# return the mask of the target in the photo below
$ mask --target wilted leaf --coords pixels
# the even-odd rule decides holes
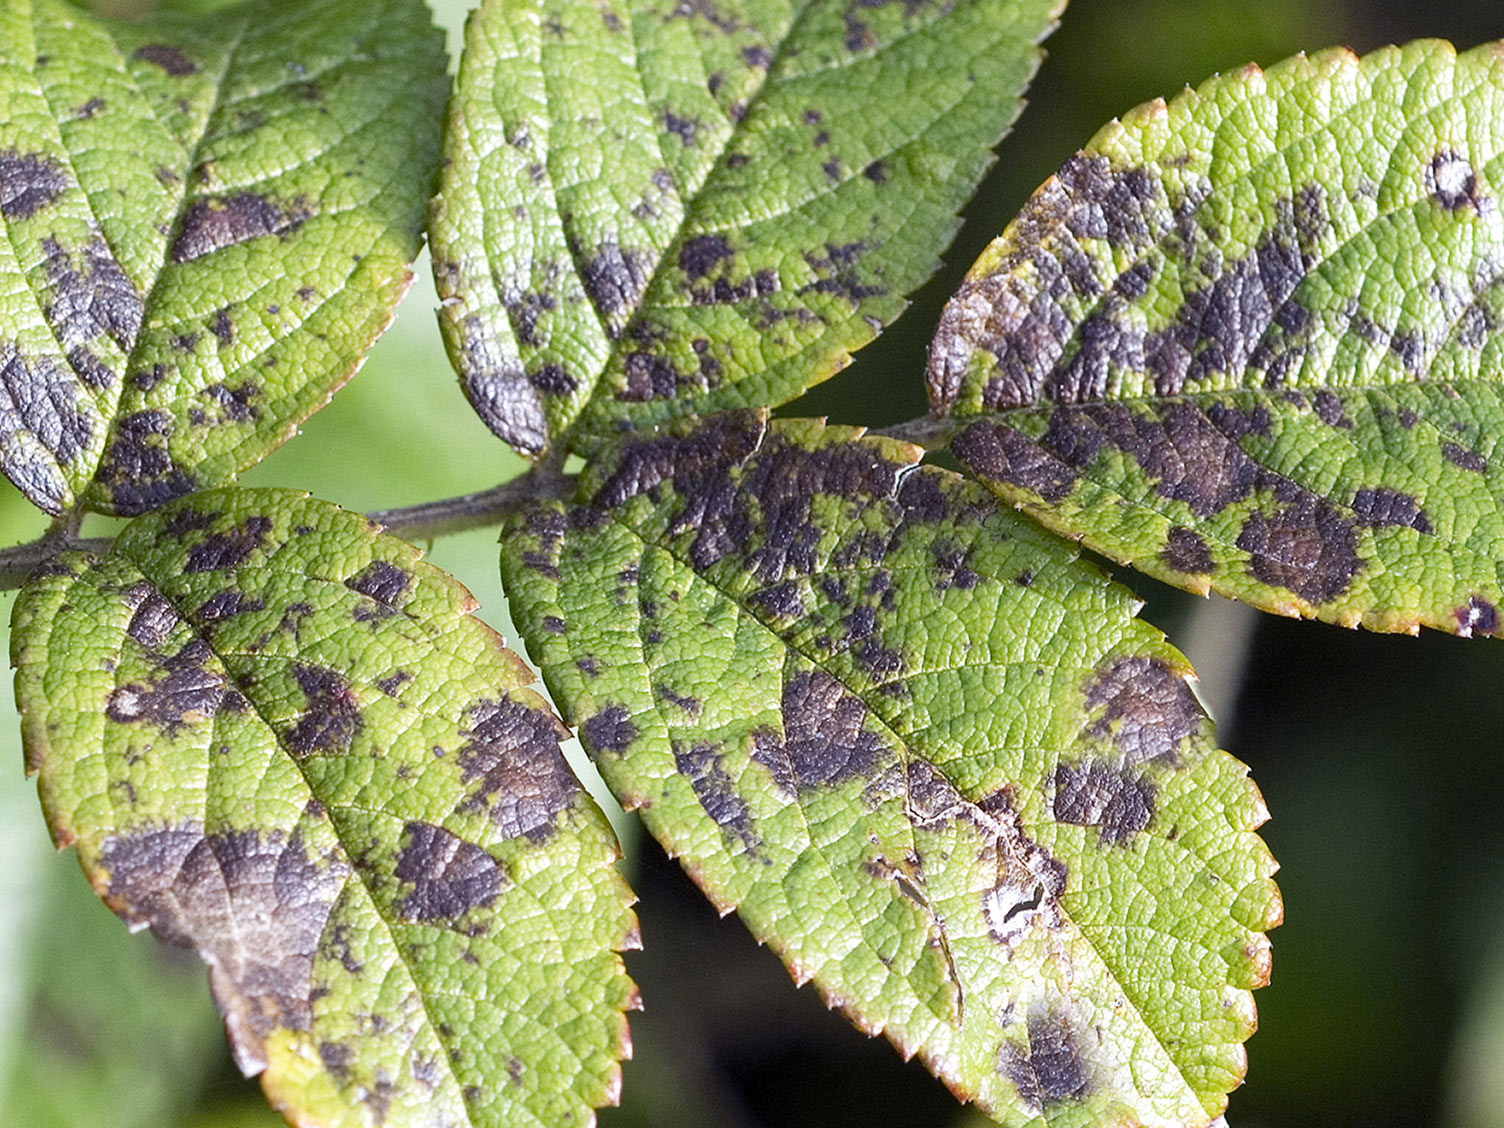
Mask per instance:
[[[526,685],[532,674],[478,619],[467,591],[358,516],[284,491],[237,490],[203,493],[133,522],[104,559],[62,556],[34,580],[18,602],[13,640],[26,748],[57,843],[74,843],[94,887],[125,920],[202,954],[240,1066],[262,1076],[270,1100],[299,1125],[471,1126],[588,1123],[589,1109],[615,1096],[633,990],[614,951],[632,940],[634,927],[608,824],[573,779],[559,750],[560,722]]]
[[[1216,78],[1167,104],[1155,101],[1107,127],[1038,192],[1011,227],[982,256],[947,309],[931,351],[930,394],[936,410],[958,416],[1003,413],[960,434],[956,454],[997,491],[1050,526],[1174,584],[1238,597],[1266,609],[1397,631],[1423,624],[1467,634],[1498,631],[1504,540],[1504,470],[1495,450],[1504,420],[1500,375],[1504,362],[1504,215],[1498,206],[1504,173],[1504,48],[1490,44],[1458,57],[1445,42],[1425,41],[1359,58],[1340,50]]]
[[[722,909],[737,908],[754,933],[859,1026],[919,1055],[955,1090],[1008,1123],[1203,1125],[1241,1078],[1254,1012],[1249,991],[1268,975],[1267,929],[1280,917],[1270,857],[1252,832],[1264,812],[1244,767],[1220,750],[1186,683],[1187,663],[1153,629],[1134,621],[1131,596],[956,474],[915,465],[916,448],[810,422],[768,423],[749,411],[681,424],[607,447],[583,479],[581,505],[535,508],[505,535],[503,569],[515,617],[555,694],[609,783]]]
[[[130,23],[96,19],[59,0],[17,0],[0,13],[0,219],[7,233],[0,245],[0,468],[36,504],[53,513],[77,503],[128,515],[232,476],[280,443],[351,374],[407,287],[435,162],[445,85],[443,43],[420,0],[314,0],[293,4],[261,0],[193,20],[166,16]]]
[[[1001,133],[1012,120],[1061,0],[877,0],[865,2],[758,0],[490,0],[472,17],[447,133],[445,169],[431,224],[441,326],[468,397],[492,430],[525,453],[536,455],[568,433],[573,449],[588,450],[622,426],[720,408],[782,402],[832,374],[904,308],[903,296],[931,273]]]

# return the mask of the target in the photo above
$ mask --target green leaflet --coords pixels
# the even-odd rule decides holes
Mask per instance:
[[[131,523],[107,557],[61,556],[26,587],[15,609],[13,649],[26,750],[57,843],[75,843],[94,888],[128,922],[201,952],[238,1061],[248,1074],[261,1071],[270,1101],[298,1125],[487,1126],[582,1123],[616,1092],[635,992],[614,951],[636,940],[628,890],[613,868],[617,848],[607,822],[575,782],[558,748],[562,726],[527,684],[533,675],[471,611],[475,602],[464,589],[358,515],[284,491],[235,490],[200,493]]]
[[[59,0],[15,0],[0,12],[0,216],[7,237],[0,240],[0,468],[35,504],[55,514],[80,502],[109,513],[136,514],[197,487],[226,481],[290,436],[347,379],[388,321],[408,283],[437,154],[445,84],[443,43],[420,0],[315,0],[294,4],[260,0],[194,20],[166,16],[132,23],[98,20]]]
[[[1252,832],[1265,815],[1244,767],[1220,750],[1186,683],[1187,663],[1154,629],[1135,621],[1131,596],[959,476],[916,464],[918,448],[808,421],[767,423],[764,415],[740,411],[619,440],[586,469],[578,505],[535,507],[506,531],[501,565],[515,619],[553,692],[612,788],[723,909],[737,908],[755,934],[865,1031],[885,1033],[904,1054],[918,1053],[954,1091],[1011,1125],[1204,1124],[1240,1080],[1254,1016],[1250,990],[1268,978],[1266,930],[1281,915],[1270,856]]]
[[[905,295],[930,274],[1001,133],[1015,115],[1061,0],[924,0],[851,4],[825,0],[489,0],[473,15],[449,119],[444,170],[431,224],[441,328],[468,397],[489,427],[523,453],[536,456],[568,434],[570,448],[586,453],[622,427],[723,408],[783,402],[834,373],[903,309]]]
[[[955,453],[989,485],[1050,527],[1172,583],[1238,597],[1265,609],[1393,631],[1428,625],[1464,634],[1496,632],[1504,555],[1504,478],[1494,450],[1504,422],[1499,376],[1504,356],[1504,219],[1497,197],[1504,178],[1504,49],[1493,43],[1459,56],[1444,42],[1422,41],[1361,58],[1338,50],[1217,77],[1168,103],[1152,102],[1108,127],[1046,184],[977,263],[947,309],[932,347],[928,381],[935,411],[963,418],[1000,412],[957,436]]]

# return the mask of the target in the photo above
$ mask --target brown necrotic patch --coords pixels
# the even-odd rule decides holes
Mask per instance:
[[[1358,556],[1355,529],[1332,505],[1318,498],[1302,497],[1269,516],[1256,510],[1245,522],[1236,540],[1237,547],[1249,553],[1251,571],[1260,582],[1288,589],[1311,604],[1322,604],[1342,596],[1364,564]]]
[[[1080,826],[1096,827],[1104,844],[1124,844],[1134,835],[1146,829],[1154,819],[1157,791],[1151,780],[1097,761],[1078,765],[1059,765],[1050,777],[1049,785],[1053,793],[1053,814],[1058,821]]]
[[[416,821],[406,823],[403,833],[405,842],[396,858],[395,877],[412,888],[395,908],[402,919],[416,923],[453,922],[472,910],[488,908],[508,882],[501,865],[483,849],[438,826]]]
[[[194,201],[185,212],[171,250],[172,261],[179,264],[190,262],[224,248],[265,236],[295,232],[308,217],[308,211],[301,204],[285,208],[260,193],[242,192],[228,196],[207,198]]]
[[[548,838],[559,815],[575,805],[578,788],[558,744],[568,733],[551,713],[506,698],[477,701],[466,710],[465,742],[456,756],[465,781],[476,785],[459,807],[463,811],[487,810],[501,835],[508,838],[523,836],[536,843]]]
[[[69,186],[70,181],[62,166],[48,155],[41,153],[22,153],[14,149],[0,150],[0,216],[7,220],[27,220],[54,202]]]
[[[755,832],[747,803],[736,791],[734,782],[725,770],[723,755],[716,746],[706,743],[675,749],[675,764],[678,771],[687,778],[701,807],[720,829],[725,841],[739,840],[746,852],[754,852],[760,844],[760,838]]]
[[[146,683],[134,682],[119,686],[111,694],[106,705],[106,715],[110,721],[122,724],[144,723],[160,727],[170,734],[187,725],[197,724],[215,717],[222,708],[239,713],[247,707],[246,699],[229,685],[207,643],[195,637],[172,655],[153,659],[157,666],[156,674]],[[141,623],[142,633],[155,633],[149,618]]]
[[[1176,764],[1183,741],[1197,730],[1204,716],[1185,680],[1159,658],[1127,657],[1114,661],[1089,681],[1084,692],[1087,709],[1103,713],[1088,731],[1094,738],[1111,740],[1127,766],[1156,762]]]
[[[1483,596],[1471,596],[1465,605],[1458,607],[1454,613],[1457,634],[1463,637],[1470,637],[1474,635],[1492,635],[1498,633],[1499,617],[1495,604]]]
[[[174,432],[174,420],[169,412],[154,409],[129,414],[118,419],[101,463],[98,480],[109,488],[114,509],[121,515],[136,515],[192,492],[195,487],[193,478],[173,464],[167,443]]]
[[[300,758],[318,754],[338,754],[347,752],[364,725],[354,693],[347,679],[334,670],[319,666],[299,664],[293,668],[293,677],[305,698],[305,708],[300,719],[283,733],[283,739],[291,754]]]
[[[867,730],[868,707],[828,674],[818,670],[797,674],[786,683],[782,697],[783,735],[763,729],[757,733],[752,759],[766,767],[781,790],[789,796],[808,788],[839,785],[853,779],[870,779],[895,758],[895,753],[877,733]]]
[[[334,901],[350,870],[336,855],[312,856],[298,834],[241,830],[207,834],[194,825],[129,832],[106,839],[97,862],[108,882],[106,900],[126,921],[147,925],[167,943],[195,948],[209,966],[211,989],[224,1019],[238,1066],[249,1076],[266,1067],[265,1042],[277,1028],[308,1031],[312,1017],[312,970]]]

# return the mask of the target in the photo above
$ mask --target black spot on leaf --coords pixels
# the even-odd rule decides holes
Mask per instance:
[[[25,358],[15,344],[0,341],[0,419],[8,432],[19,429],[30,432],[59,463],[65,465],[74,461],[88,445],[93,435],[93,423],[80,407],[79,392],[72,375],[48,357]]]
[[[358,574],[347,579],[344,586],[389,606],[397,607],[401,596],[406,593],[412,583],[412,576],[405,570],[386,561],[377,560],[371,563]]]
[[[215,534],[194,545],[188,552],[183,571],[190,573],[235,569],[244,563],[264,542],[272,527],[272,522],[267,517],[253,516],[226,532]]]
[[[1450,441],[1444,441],[1440,447],[1443,457],[1448,461],[1464,470],[1481,474],[1486,472],[1488,468],[1488,461],[1484,456]]]
[[[1316,392],[1312,399],[1312,406],[1318,418],[1327,425],[1347,429],[1353,429],[1353,422],[1346,414],[1341,400],[1332,392],[1323,389]]]
[[[172,77],[181,77],[198,73],[199,65],[177,48],[167,44],[155,43],[141,46],[132,53],[131,58],[148,62],[159,67]]]
[[[1116,660],[1087,685],[1085,696],[1089,710],[1104,709],[1101,719],[1089,730],[1092,736],[1111,739],[1129,766],[1151,762],[1176,763],[1181,743],[1196,730],[1204,717],[1186,681],[1160,659],[1132,657]]]
[[[260,419],[261,411],[254,401],[261,397],[262,389],[253,383],[243,383],[233,388],[221,383],[214,383],[207,386],[201,393],[219,407],[225,420],[241,424],[253,423]]]
[[[1080,1100],[1090,1095],[1089,1075],[1083,1060],[1076,1035],[1063,1014],[1042,1012],[1030,1017],[1027,1025],[1028,1045],[1024,1051],[1006,1042],[999,1054],[999,1072],[1016,1086],[1019,1096],[1030,1109],[1041,1111],[1068,1101]]]
[[[264,196],[253,192],[243,192],[228,196],[196,200],[188,207],[171,250],[174,263],[186,263],[224,248],[265,236],[295,232],[308,217],[308,212],[301,205],[285,209]]]
[[[144,648],[153,651],[158,650],[180,621],[178,614],[166,598],[149,582],[143,581],[129,588],[124,594],[128,604],[134,605],[135,609],[127,628],[127,634]]]
[[[347,752],[364,723],[350,683],[339,672],[320,666],[298,664],[293,669],[294,678],[305,697],[305,709],[299,721],[283,733],[283,738],[289,750],[297,757],[331,753],[336,754]]]
[[[686,750],[675,749],[675,762],[677,770],[688,779],[700,805],[721,830],[724,837],[740,839],[746,851],[755,851],[761,842],[754,830],[747,803],[735,792],[735,785],[724,769],[722,756],[713,745],[701,744]]]
[[[579,384],[562,365],[550,362],[527,374],[527,378],[532,387],[543,393],[553,395],[566,395],[575,391]]]
[[[96,237],[85,244],[76,257],[70,256],[57,240],[50,237],[43,240],[44,269],[49,285],[46,315],[64,349],[73,350],[105,335],[124,351],[129,351],[139,331],[143,310],[142,299],[102,239]]]
[[[1351,506],[1359,525],[1370,527],[1408,527],[1423,533],[1432,533],[1432,525],[1414,497],[1388,487],[1368,488],[1357,489]]]
[[[265,605],[261,598],[248,598],[239,590],[227,589],[212,596],[201,605],[192,617],[202,624],[211,624],[235,617],[241,614],[263,610]]]
[[[956,435],[952,442],[952,450],[956,457],[983,479],[1012,485],[1037,495],[1047,502],[1058,502],[1069,496],[1076,482],[1076,474],[1070,467],[1044,450],[1041,446],[1006,424],[980,421]]]
[[[46,154],[38,153],[23,154],[14,149],[0,151],[0,217],[9,220],[27,220],[55,201],[68,188],[69,180],[62,167]]]
[[[1207,543],[1201,535],[1183,526],[1174,526],[1169,531],[1165,547],[1161,553],[1161,559],[1170,567],[1185,574],[1198,575],[1208,574],[1216,570]]]
[[[593,752],[622,753],[637,739],[638,731],[626,709],[619,705],[610,705],[586,720],[580,728],[581,735],[588,749]]]
[[[1251,572],[1263,583],[1286,588],[1312,604],[1327,603],[1343,594],[1363,564],[1358,557],[1355,530],[1332,505],[1320,499],[1303,497],[1267,518],[1261,511],[1249,515],[1236,541],[1237,547],[1251,554]]]
[[[671,399],[678,393],[679,374],[672,364],[662,357],[648,352],[636,351],[627,355],[623,363],[627,385],[617,393],[617,399],[629,402],[644,402],[655,399]]]
[[[489,907],[506,884],[506,877],[499,863],[483,849],[438,826],[410,821],[404,827],[403,835],[406,842],[396,857],[395,876],[413,888],[396,906],[398,914],[407,921],[422,923],[453,921],[470,911]]]
[[[1480,596],[1471,596],[1467,604],[1455,610],[1454,615],[1457,626],[1457,633],[1463,637],[1470,637],[1475,634],[1482,635],[1492,635],[1498,633],[1499,619],[1496,607],[1492,602]]]
[[[693,147],[696,143],[698,124],[694,119],[675,114],[671,109],[663,114],[663,126],[666,131],[677,136],[685,147]]]
[[[98,863],[108,878],[106,901],[126,921],[146,924],[165,942],[197,949],[209,965],[211,989],[226,1026],[237,1064],[249,1075],[266,1066],[265,1042],[276,1028],[308,1031],[312,1021],[313,967],[333,904],[350,870],[337,856],[312,857],[298,834],[231,831],[206,835],[195,825],[123,833],[105,841]]]
[[[604,315],[618,314],[635,308],[651,272],[651,257],[639,251],[624,249],[614,242],[607,242],[602,244],[581,270],[581,282],[597,310]]]
[[[1060,765],[1052,774],[1049,785],[1053,791],[1053,815],[1060,822],[1097,828],[1102,842],[1108,844],[1121,844],[1150,825],[1154,817],[1157,791],[1152,781],[1094,761],[1080,766]]]
[[[893,754],[878,735],[865,729],[868,707],[822,670],[797,674],[786,683],[782,697],[783,737],[766,730],[756,735],[753,759],[767,767],[776,782],[789,793],[816,786],[837,785],[854,778],[867,778],[874,774],[880,760],[892,759]]]
[[[148,684],[132,683],[117,687],[107,700],[106,715],[110,720],[120,724],[143,723],[158,726],[171,733],[186,725],[200,722],[215,716],[222,707],[238,712],[245,707],[244,698],[230,687],[221,673],[211,667],[215,660],[205,641],[193,639],[172,656],[157,659],[158,671]]]
[[[728,241],[723,236],[711,234],[695,236],[685,241],[679,252],[678,261],[679,268],[693,282],[704,278],[719,268],[723,262],[730,259],[735,253]]]
[[[805,613],[804,602],[798,585],[791,581],[756,591],[747,597],[748,604],[762,609],[770,615],[777,617],[797,618]]]
[[[523,836],[536,843],[548,838],[560,813],[573,807],[578,788],[558,745],[567,732],[549,712],[504,698],[478,702],[467,709],[466,742],[459,750],[457,759],[465,780],[478,785],[461,805],[462,810],[488,809],[499,832],[507,838]]]

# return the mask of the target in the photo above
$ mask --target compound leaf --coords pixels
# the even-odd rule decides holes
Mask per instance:
[[[1271,859],[1254,833],[1263,805],[1243,766],[1220,750],[1187,684],[1188,664],[1154,629],[1135,621],[1132,597],[974,484],[944,470],[916,466],[918,448],[808,421],[772,423],[742,411],[674,425],[605,447],[583,477],[579,505],[536,507],[507,529],[502,565],[514,616],[553,693],[612,788],[723,910],[737,909],[757,936],[865,1031],[885,1033],[905,1055],[918,1053],[952,1089],[1010,1125],[1205,1125],[1240,1079],[1254,1016],[1250,990],[1268,977],[1266,930],[1280,918]]]
[[[1494,43],[1458,56],[1446,42],[1424,41],[1358,58],[1338,50],[1218,77],[1168,103],[1152,102],[1109,126],[1043,186],[1008,230],[986,251],[946,310],[932,348],[928,382],[935,410],[961,417],[1001,412],[959,434],[954,450],[985,482],[1049,526],[1174,584],[1231,595],[1266,609],[1393,631],[1433,626],[1463,634],[1496,632],[1504,555],[1504,471],[1495,449],[1504,430],[1504,211],[1504,47]]]
[[[0,224],[0,468],[36,504],[54,514],[83,500],[98,510],[133,515],[202,485],[223,482],[283,441],[347,379],[386,324],[408,283],[437,159],[445,84],[443,42],[421,0],[315,0],[294,4],[259,0],[197,19],[162,16],[130,23],[96,19],[60,0],[17,0],[0,11]]]
[[[132,522],[105,558],[61,555],[25,588],[15,611],[13,645],[26,751],[57,844],[74,843],[95,890],[129,923],[200,951],[239,1065],[262,1076],[269,1100],[297,1125],[480,1126],[589,1123],[590,1109],[615,1097],[634,991],[615,952],[636,936],[609,824],[576,783],[558,749],[563,726],[527,684],[533,675],[471,611],[475,602],[461,586],[358,516],[286,491],[237,490],[200,493]]]
[[[430,226],[443,334],[469,400],[491,428],[523,453],[537,456],[567,433],[571,447],[585,452],[623,427],[720,408],[783,402],[835,372],[904,307],[903,296],[930,274],[1001,133],[1015,115],[1061,0],[878,0],[859,4],[825,0],[487,0],[472,17],[447,131],[445,167]]]

